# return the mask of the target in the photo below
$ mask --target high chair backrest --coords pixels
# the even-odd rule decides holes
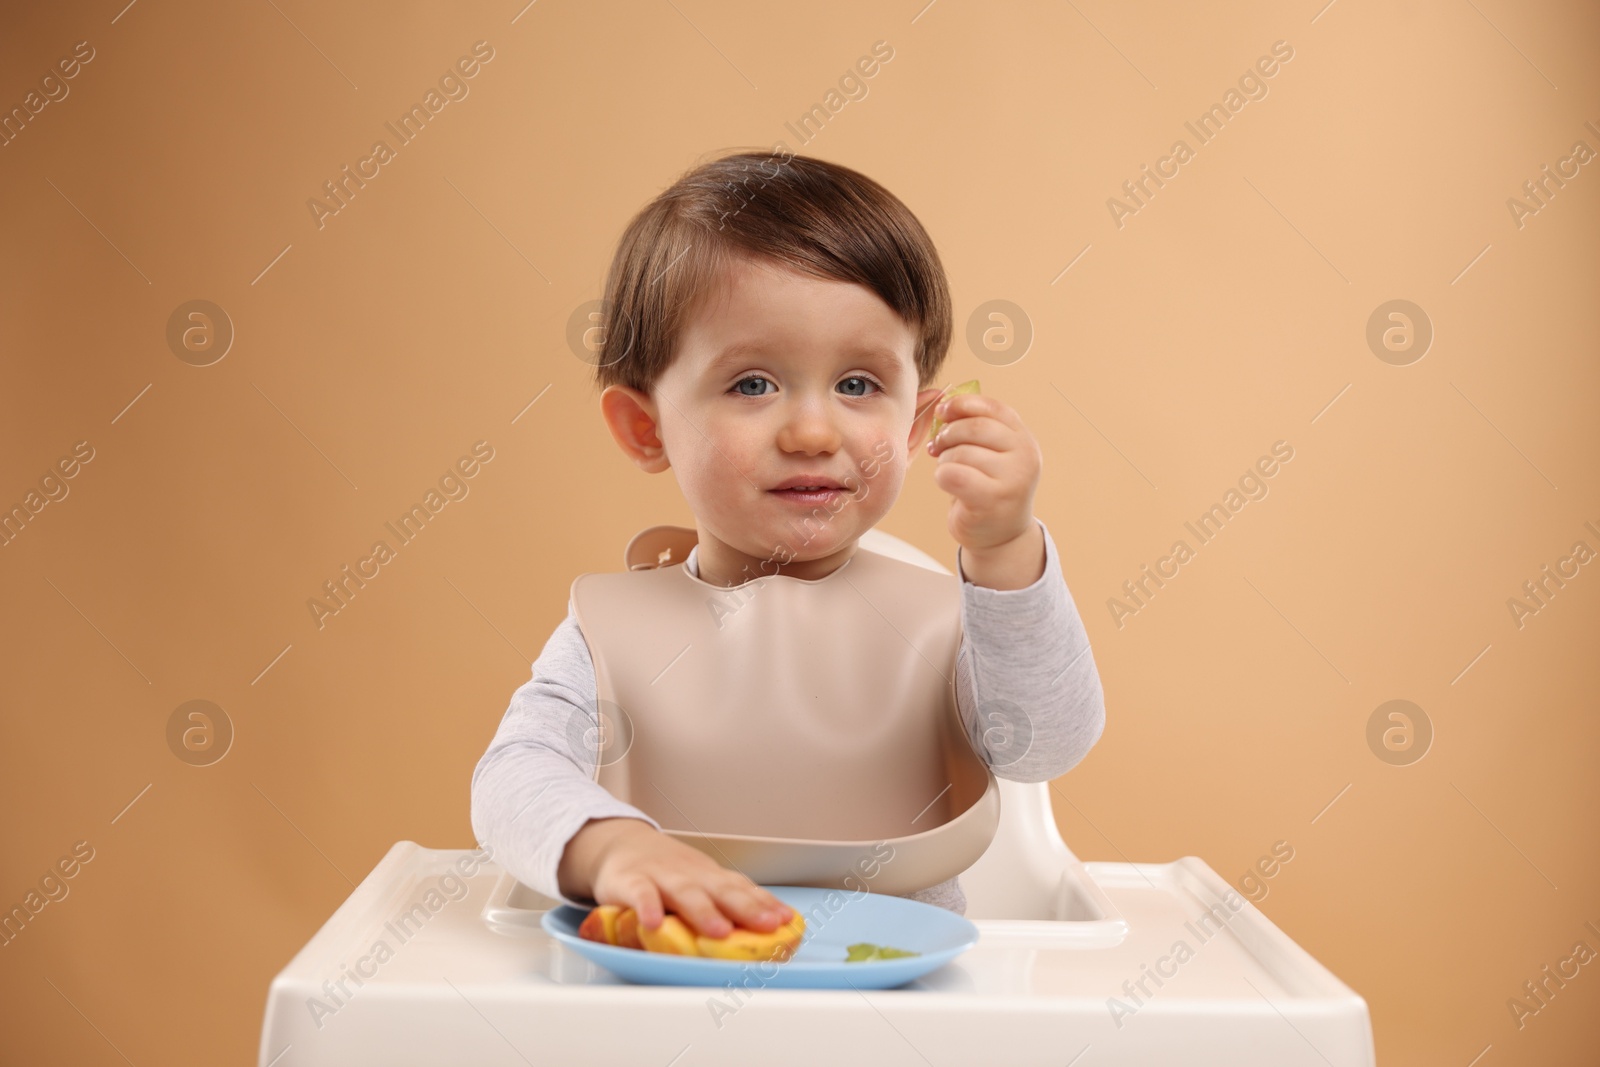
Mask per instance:
[[[995,838],[980,859],[959,876],[967,901],[966,917],[976,919],[1061,917],[1064,869],[1078,861],[1060,836],[1053,814],[1049,783],[1024,783],[998,777],[1001,794],[1001,814]],[[903,540],[876,528],[862,535],[858,546],[946,574],[953,573],[935,558]]]

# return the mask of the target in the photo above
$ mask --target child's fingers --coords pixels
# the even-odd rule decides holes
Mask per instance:
[[[954,404],[946,402],[958,397],[979,395],[979,383],[976,379],[946,387],[935,400],[936,409],[932,425],[932,433],[937,433],[941,426],[944,418],[949,417],[945,412],[959,410]]]
[[[936,473],[939,468],[950,463],[959,463],[972,467],[997,480],[1001,480],[1006,477],[1010,462],[1005,454],[980,445],[958,444],[940,450],[936,460]]]
[[[752,885],[750,888],[735,888],[721,894],[719,901],[724,912],[735,918],[737,925],[762,932],[771,932],[788,920],[792,913],[788,906],[768,892]]]
[[[935,407],[936,418],[945,425],[976,416],[988,416],[1015,429],[1020,429],[1022,425],[1021,418],[1013,408],[994,397],[980,394],[958,394],[945,397]],[[947,405],[946,410],[942,413],[938,410],[940,405]]]
[[[669,894],[669,902],[673,911],[697,933],[713,938],[726,937],[733,929],[733,924],[717,907],[708,893],[699,886],[683,886]]]
[[[971,464],[948,463],[937,466],[933,475],[935,483],[941,490],[959,498],[960,503],[969,509],[986,508],[995,497],[997,480],[981,471]]]
[[[956,420],[986,411],[990,399],[979,394],[952,394],[941,398],[935,405],[935,418],[944,425]]]
[[[718,939],[730,935],[737,925],[767,933],[793,918],[793,910],[775,896],[736,871],[722,867],[686,845],[651,838],[644,857],[623,857],[635,861],[620,865],[634,867],[608,887],[602,884],[603,898],[597,898],[600,903],[618,902],[634,908],[643,928],[656,931],[670,911],[697,933]],[[660,854],[650,851],[660,847]]]
[[[658,888],[648,877],[638,876],[629,886],[625,896],[624,904],[634,907],[641,925],[653,931],[659,927],[665,916],[664,904]]]
[[[928,450],[931,454],[936,455],[955,444],[962,443],[976,444],[1002,451],[1015,447],[1017,440],[1016,431],[991,417],[975,416],[946,424],[939,433],[930,439]]]

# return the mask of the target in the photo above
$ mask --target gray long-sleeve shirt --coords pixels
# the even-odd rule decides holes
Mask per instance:
[[[1076,766],[1100,736],[1104,725],[1103,692],[1085,629],[1062,575],[1056,545],[1041,520],[1047,554],[1043,575],[1028,588],[1001,591],[973,584],[964,574],[958,546],[956,572],[961,584],[962,637],[956,664],[956,704],[971,743],[999,777],[1024,782],[1050,781]],[[548,897],[588,908],[595,902],[561,895],[556,872],[567,843],[588,820],[617,816],[639,818],[659,830],[660,824],[641,810],[617,799],[595,781],[593,747],[573,740],[596,728],[597,685],[590,653],[569,603],[569,614],[554,631],[532,667],[532,678],[516,690],[493,740],[475,768],[471,789],[471,823],[480,843],[492,847],[495,860],[521,882]],[[957,877],[904,896],[965,913],[966,901]],[[683,565],[698,575],[696,548]]]

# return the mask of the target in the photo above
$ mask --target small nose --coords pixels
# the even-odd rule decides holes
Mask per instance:
[[[795,401],[792,407],[787,413],[779,434],[778,444],[784,451],[801,452],[809,455],[837,451],[841,445],[841,437],[828,401],[813,397],[805,397]]]

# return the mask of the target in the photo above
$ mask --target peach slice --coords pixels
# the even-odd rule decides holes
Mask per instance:
[[[744,961],[788,961],[803,938],[805,923],[804,916],[797,911],[791,919],[771,932],[762,932],[744,928],[736,928],[724,938],[712,938],[702,935],[696,937],[696,946],[701,956]]]
[[[639,937],[639,924],[637,912],[630,906],[622,910],[618,917],[616,929],[617,941],[618,946],[643,950],[645,946]]]
[[[700,935],[677,915],[667,914],[656,931],[647,930],[640,922],[635,908],[601,904],[592,909],[579,926],[579,936],[597,942],[660,953],[744,961],[785,961],[791,958],[803,939],[805,928],[805,918],[798,911],[787,922],[769,933],[738,927],[722,939]]]
[[[690,956],[699,955],[694,933],[677,915],[667,914],[660,925],[653,931],[642,924],[638,924],[637,933],[645,949],[652,952]]]
[[[623,907],[609,904],[596,906],[588,914],[578,928],[578,936],[599,942],[614,945],[618,944],[617,923]]]

